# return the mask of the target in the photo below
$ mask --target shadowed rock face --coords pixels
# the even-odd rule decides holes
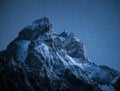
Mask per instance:
[[[118,77],[120,76],[119,72],[113,69],[106,66],[99,66],[93,63],[92,63],[88,60],[84,50],[84,46],[82,42],[78,39],[75,37],[73,33],[69,33],[65,31],[60,34],[55,33],[52,29],[52,25],[49,21],[49,19],[45,17],[45,18],[40,19],[35,21],[21,30],[17,38],[11,42],[8,46],[6,50],[0,52],[0,91],[108,91],[120,91],[119,85],[119,81]]]

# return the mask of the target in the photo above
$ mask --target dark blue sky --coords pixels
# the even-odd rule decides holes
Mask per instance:
[[[88,57],[90,60],[100,65],[104,64],[106,65],[114,68],[120,70],[120,0],[0,0],[0,50],[1,50],[5,49],[9,42],[13,40],[17,35],[20,30],[25,26],[35,20],[45,16],[49,18],[53,25],[54,30],[59,33],[63,31],[73,32],[81,41],[85,44]]]

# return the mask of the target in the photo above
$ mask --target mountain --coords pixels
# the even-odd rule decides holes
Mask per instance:
[[[57,34],[54,30],[53,32],[52,24],[50,23],[48,18],[44,17],[44,18],[39,19],[28,25],[19,32],[18,37],[11,42],[7,47],[6,50],[1,51],[0,54],[0,91],[120,91],[120,72],[109,67],[105,66],[100,66],[94,63],[90,62],[90,61],[85,53],[84,46],[84,44],[78,39],[77,39],[73,33],[69,33],[65,31],[60,34]]]

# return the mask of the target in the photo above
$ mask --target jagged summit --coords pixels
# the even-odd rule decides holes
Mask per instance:
[[[69,33],[65,31],[60,34],[58,34],[53,31],[52,30],[52,26],[48,18],[44,17],[46,18],[39,19],[30,24],[21,30],[17,38],[10,43],[7,47],[7,49],[1,52],[0,53],[0,91],[53,91],[120,91],[119,85],[120,81],[120,73],[117,71],[113,69],[106,66],[99,66],[96,64],[92,63],[87,59],[84,48],[84,44],[72,33]]]
[[[34,39],[41,34],[43,34],[48,32],[50,32],[48,33],[53,32],[52,29],[52,24],[50,23],[48,18],[44,17],[45,18],[39,19],[37,20],[28,25],[24,28],[23,27],[22,31],[20,31],[19,35],[19,39],[23,39],[30,40]]]
[[[46,45],[54,49],[55,50],[60,50],[64,49],[67,53],[73,57],[77,57],[82,59],[86,59],[86,55],[84,54],[85,52],[84,53],[83,43],[80,42],[82,41],[78,41],[78,40],[74,35],[73,33],[69,33],[65,31],[60,34],[56,34],[53,30],[52,32],[52,27],[51,23],[50,23],[48,18],[44,17],[46,18],[39,19],[35,21],[31,24],[27,25],[26,27],[21,30],[17,38],[9,44],[7,48],[7,53],[9,54],[10,52],[10,57],[13,57],[13,55],[16,60],[21,60],[21,61],[25,60],[26,56],[24,55],[27,55],[27,51],[31,48],[33,48],[32,46],[36,47],[37,46],[41,43],[43,42]],[[22,57],[20,56],[19,58],[19,55],[23,55]]]
[[[59,35],[62,37],[67,37],[68,36],[68,32],[66,31],[63,32]]]
[[[33,22],[31,22],[33,23],[25,27],[26,28],[33,30],[31,31],[38,30],[40,31],[40,30],[45,32],[50,31],[51,27],[52,27],[51,23],[50,23],[48,18],[47,17],[41,18]]]

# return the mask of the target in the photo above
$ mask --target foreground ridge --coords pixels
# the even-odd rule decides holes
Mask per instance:
[[[6,50],[0,52],[0,91],[120,91],[120,72],[106,66],[100,66],[94,63],[91,63],[88,59],[86,53],[85,55],[84,45],[73,33],[69,33],[65,31],[60,34],[58,34],[52,29],[52,25],[47,17],[46,17],[39,19],[28,25],[19,32],[18,37],[11,42],[7,47]]]

